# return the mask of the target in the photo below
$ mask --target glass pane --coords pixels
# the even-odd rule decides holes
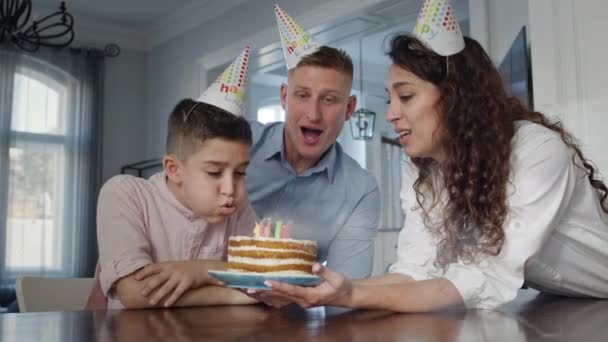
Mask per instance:
[[[285,121],[285,113],[280,103],[275,105],[270,105],[259,108],[257,114],[258,115],[257,120],[264,124],[272,122]]]
[[[65,166],[65,148],[61,145],[21,142],[17,142],[10,150],[8,208],[6,252],[6,267],[14,271],[28,269],[58,270],[62,264],[61,244],[63,236],[63,209],[65,205],[63,195]]]
[[[15,73],[14,80],[14,86],[11,127],[13,131],[36,133],[57,134],[64,134],[65,130],[64,107],[65,109],[64,97],[65,89],[49,77],[24,68],[21,72]]]

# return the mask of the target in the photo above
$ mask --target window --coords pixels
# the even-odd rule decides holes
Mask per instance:
[[[260,107],[257,112],[257,120],[263,124],[280,121],[285,121],[285,113],[280,103],[278,104],[273,104]]]
[[[68,139],[66,135],[66,112],[67,86],[59,82],[60,78],[54,78],[27,67],[18,67],[14,75],[11,127],[10,131],[8,196],[5,267],[7,272],[19,272],[42,269],[51,272],[61,270],[64,260],[62,253],[64,218],[64,209],[67,205],[63,190],[66,184]]]

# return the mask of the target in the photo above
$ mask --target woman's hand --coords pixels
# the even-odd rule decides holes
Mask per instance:
[[[294,302],[290,299],[278,294],[269,294],[267,290],[259,290],[253,289],[247,288],[249,289],[240,289],[241,292],[261,303],[263,303],[271,307],[278,308],[282,308]]]
[[[303,287],[275,281],[268,280],[264,283],[271,288],[271,290],[258,292],[257,298],[262,301],[269,303],[276,302],[280,300],[293,302],[304,308],[316,306],[330,305],[345,306],[348,302],[352,287],[351,281],[343,275],[327,268],[316,262],[313,266],[313,273],[324,279],[324,282],[315,287]]]

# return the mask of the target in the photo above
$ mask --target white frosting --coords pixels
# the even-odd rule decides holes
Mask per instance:
[[[263,275],[267,276],[278,275],[296,275],[302,277],[302,276],[317,277],[306,272],[294,270],[281,271],[265,272],[254,272],[246,271],[246,272],[239,269],[232,269],[233,271],[246,273],[248,274]]]
[[[229,262],[241,263],[251,265],[271,266],[282,265],[294,264],[307,265],[312,265],[314,261],[309,261],[301,259],[288,259],[266,258],[263,259],[257,258],[241,257],[229,256]]]
[[[257,251],[278,252],[276,251],[285,252],[297,252],[317,257],[316,256],[316,254],[312,253],[307,253],[306,251],[297,249],[277,248],[265,248],[253,246],[242,246],[236,247],[232,246],[228,249],[229,253],[233,251]]]
[[[316,241],[306,240],[301,240],[288,238],[286,239],[281,238],[279,239],[271,237],[259,237],[255,238],[246,236],[233,236],[229,238],[231,239],[229,240],[243,241],[252,240],[265,241],[269,241],[284,242],[301,244],[306,245],[312,245],[316,246],[317,245]]]

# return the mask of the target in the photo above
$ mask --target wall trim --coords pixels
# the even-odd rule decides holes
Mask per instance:
[[[226,63],[230,58],[240,52],[244,46],[248,44],[252,46],[261,46],[265,47],[278,41],[275,23],[273,22],[269,27],[251,36],[244,38],[229,45],[222,49],[213,52],[198,59],[199,76],[198,93],[202,92],[209,85],[208,75],[209,71],[214,68]],[[347,17],[370,6],[383,2],[383,0],[361,0],[353,1],[331,0],[325,4],[312,9],[295,17],[295,19],[305,28],[309,28],[313,27]],[[258,54],[261,50],[254,50],[254,56]]]
[[[146,48],[151,49],[205,23],[210,20],[240,5],[249,0],[232,0],[226,1],[200,0],[181,8],[170,14],[166,18],[150,27],[146,32],[148,37],[146,43]]]

